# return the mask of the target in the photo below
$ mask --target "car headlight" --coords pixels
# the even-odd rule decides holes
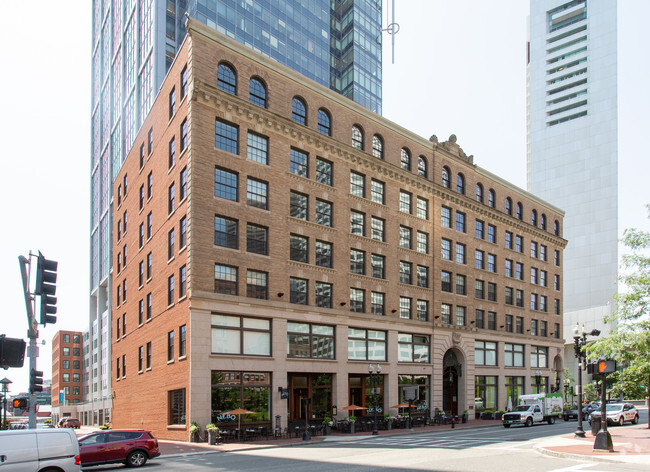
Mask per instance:
[[[521,415],[520,418],[520,420],[525,420],[526,418],[526,416],[525,415]]]

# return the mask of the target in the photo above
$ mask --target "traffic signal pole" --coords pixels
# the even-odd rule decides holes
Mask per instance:
[[[38,325],[35,319],[33,307],[34,298],[29,290],[29,279],[31,263],[29,259],[19,255],[19,260],[23,284],[25,301],[28,324],[28,336],[30,340],[28,348],[29,363],[30,373],[37,368],[37,359],[39,355],[39,351],[37,343],[38,333],[37,327]],[[36,398],[34,392],[33,394],[30,388],[28,409],[29,415],[28,426],[31,430],[36,428]]]

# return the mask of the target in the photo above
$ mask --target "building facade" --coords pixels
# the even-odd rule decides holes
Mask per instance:
[[[573,330],[577,323],[584,325],[587,332],[595,328],[607,332],[603,317],[611,313],[617,288],[618,253],[617,60],[617,1],[589,2],[585,0],[546,0],[531,2],[528,79],[528,190],[566,211],[564,237],[569,241],[564,258],[564,331],[567,350],[566,360],[576,379],[576,368],[573,356]]]
[[[305,419],[301,399],[311,398],[307,413],[309,420],[348,416],[342,408],[353,403],[367,408],[359,416],[373,415],[368,363],[381,365],[380,411],[398,413],[389,407],[404,401],[405,387],[418,386],[417,408],[423,416],[441,409],[455,414],[502,408],[520,394],[557,388],[561,383],[563,347],[561,324],[562,211],[476,166],[451,136],[447,142],[423,139],[195,21],[189,19],[187,37],[113,186],[114,217],[112,318],[113,420],[114,427],[147,427],[160,438],[187,439],[189,422],[216,423],[225,428],[234,419],[226,412],[240,407],[257,412],[242,421],[266,427],[279,418],[282,427]]]
[[[89,325],[91,365],[82,409],[98,420],[110,411],[112,400],[110,354],[111,325],[110,294],[113,290],[111,276],[111,254],[113,218],[110,196],[112,184],[154,100],[185,34],[184,19],[186,13],[267,56],[288,66],[376,112],[381,112],[381,4],[369,0],[285,2],[256,0],[247,2],[192,0],[95,0],[93,4],[91,148],[90,301]]]
[[[65,416],[72,416],[77,417],[77,405],[83,402],[83,359],[82,344],[83,336],[81,332],[71,331],[58,331],[52,339],[52,371],[51,400],[53,421]]]

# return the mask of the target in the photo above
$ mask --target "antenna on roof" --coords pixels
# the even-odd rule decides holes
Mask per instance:
[[[395,0],[392,0],[392,10],[391,12],[390,23],[388,17],[388,10],[386,15],[387,27],[382,29],[381,32],[385,31],[391,36],[392,44],[391,49],[392,47],[392,64],[394,64],[395,52],[395,36],[399,31],[400,27],[398,23],[395,22]]]

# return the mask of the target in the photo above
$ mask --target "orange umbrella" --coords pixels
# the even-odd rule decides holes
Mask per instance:
[[[402,403],[389,407],[392,408],[408,408],[410,405],[407,403]]]
[[[349,411],[366,409],[368,408],[364,407],[363,407],[352,404],[345,407],[341,408],[341,410]]]
[[[241,439],[241,415],[244,414],[256,414],[256,412],[239,408],[238,409],[232,410],[225,413],[226,414],[238,415],[238,422],[239,436]]]

